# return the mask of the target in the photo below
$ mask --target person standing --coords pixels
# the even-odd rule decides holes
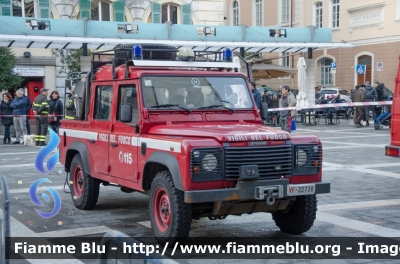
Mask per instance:
[[[378,95],[376,90],[375,88],[371,86],[369,81],[366,81],[365,86],[365,101],[368,102],[375,101],[378,99]],[[365,116],[366,126],[369,126],[369,112],[371,111],[373,116],[373,120],[375,121],[377,116],[376,115],[375,106],[365,106]]]
[[[356,113],[355,126],[358,127],[362,127],[361,122],[364,118],[365,112],[365,107],[361,106],[357,106],[356,109]],[[361,85],[361,87],[356,86],[357,91],[356,92],[354,95],[354,102],[365,102],[365,85]]]
[[[49,117],[49,126],[52,130],[58,134],[59,128],[61,124],[59,119],[62,119],[63,111],[63,105],[60,99],[59,98],[59,94],[57,91],[53,91],[50,96],[49,107],[49,112],[51,115],[55,115],[56,116]]]
[[[12,102],[12,98],[10,93],[3,93],[1,102],[0,103],[0,115],[12,115],[13,110],[10,106],[11,102]],[[12,117],[1,117],[2,123],[4,125],[5,129],[4,135],[3,144],[9,144],[11,143],[10,132],[10,127],[12,123]]]
[[[356,85],[354,89],[351,90],[351,101],[354,102],[354,96],[356,92],[357,92],[360,87],[359,85]],[[355,125],[356,123],[356,107],[353,107],[353,121]]]
[[[297,102],[294,95],[290,90],[289,86],[283,86],[281,90],[282,93],[280,102],[279,103],[279,107],[281,108],[288,107],[292,107],[296,106]],[[295,110],[289,111],[291,110],[283,110],[281,111],[280,112],[280,117],[281,129],[290,133],[291,133],[291,129],[290,128],[292,120],[292,117],[296,117],[297,111]]]
[[[32,109],[32,102],[30,98],[27,96],[25,95],[23,96],[27,98],[27,107],[26,116],[27,114],[26,119],[26,125],[27,135],[30,135],[31,133],[30,124],[29,119],[30,109]]]
[[[20,144],[20,139],[22,138],[23,140],[23,135],[27,135],[26,126],[26,114],[27,104],[28,106],[27,98],[24,94],[24,90],[25,89],[21,88],[16,91],[16,95],[14,99],[11,103],[10,106],[13,110],[13,115],[17,115],[13,118],[14,126],[16,133],[16,140],[11,144]]]
[[[68,95],[69,99],[66,106],[65,107],[66,110],[65,115],[65,119],[72,120],[74,120],[76,115],[76,109],[74,103],[74,98],[72,93]]]
[[[39,95],[34,99],[33,112],[37,115],[41,115],[38,117],[36,117],[36,126],[35,145],[38,146],[46,146],[45,141],[47,133],[48,127],[48,123],[49,105],[47,97],[48,95],[48,90],[50,90],[46,88],[42,88]]]
[[[262,102],[266,102],[268,106],[268,108],[271,108],[272,104],[271,106],[272,100],[270,96],[269,96],[267,88],[266,90],[265,88],[264,93],[262,97]]]
[[[261,106],[261,96],[260,92],[256,89],[256,84],[253,82],[249,83],[251,84],[251,88],[254,99],[258,109],[259,110]]]

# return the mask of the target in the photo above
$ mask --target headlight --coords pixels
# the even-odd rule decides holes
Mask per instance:
[[[300,167],[304,166],[307,162],[307,153],[306,151],[302,149],[298,149],[297,151],[296,162],[299,167]]]
[[[213,171],[217,166],[218,161],[217,160],[216,156],[213,154],[207,154],[203,157],[202,161],[202,165],[205,170],[209,171]]]

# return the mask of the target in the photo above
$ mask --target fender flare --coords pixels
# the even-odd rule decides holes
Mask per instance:
[[[80,154],[84,169],[85,173],[89,175],[91,175],[90,170],[90,164],[87,147],[86,146],[84,143],[80,142],[73,142],[70,146],[67,151],[65,166],[65,169],[68,173],[73,157],[70,153],[70,151],[75,151],[79,153]]]
[[[184,191],[182,180],[181,176],[180,167],[176,158],[176,157],[168,153],[160,152],[153,152],[149,157],[146,162],[144,168],[146,168],[146,166],[149,162],[153,162],[161,164],[167,167],[170,172],[174,182],[175,188],[180,189],[178,190]]]

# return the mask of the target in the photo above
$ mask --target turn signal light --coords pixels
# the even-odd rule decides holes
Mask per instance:
[[[318,167],[319,163],[318,160],[314,160],[312,163],[312,164],[314,167]]]
[[[389,156],[395,157],[399,157],[399,150],[398,148],[394,148],[386,147],[386,155]]]
[[[199,173],[200,171],[200,167],[194,167],[193,170],[194,173]]]

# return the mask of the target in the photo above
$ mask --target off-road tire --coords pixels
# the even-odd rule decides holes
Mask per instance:
[[[317,200],[316,195],[309,195],[305,196],[298,196],[293,204],[290,204],[288,208],[285,210],[272,213],[273,220],[274,220],[276,225],[280,228],[280,230],[286,233],[293,234],[300,234],[308,231],[313,225],[315,218],[316,220],[317,204]]]
[[[154,235],[157,241],[161,243],[169,242],[171,244],[177,241],[183,241],[188,238],[191,227],[192,217],[192,210],[191,205],[184,202],[184,192],[180,190],[176,189],[171,175],[169,171],[163,171],[158,173],[157,173],[152,183],[149,198],[149,214]],[[165,202],[168,213],[161,212],[163,202]],[[164,222],[160,217],[164,217]],[[169,220],[169,224],[165,222]]]
[[[166,45],[154,44],[140,44],[143,50],[143,59],[147,61],[150,57],[150,51],[145,50],[147,49],[151,49],[176,50],[175,46]],[[128,49],[126,50],[119,50],[117,49],[115,52],[115,58],[117,59],[122,59],[122,61],[133,58],[132,57],[132,49],[135,44],[124,44],[126,45],[121,45],[117,48],[123,49]],[[153,51],[152,54],[152,60],[176,60],[176,52],[166,51]]]
[[[80,154],[76,154],[73,158],[71,163],[70,172],[70,182],[71,180],[70,188],[71,194],[73,201],[74,205],[78,208],[84,210],[89,210],[94,208],[98,200],[100,185],[98,180],[85,173],[83,163]]]

